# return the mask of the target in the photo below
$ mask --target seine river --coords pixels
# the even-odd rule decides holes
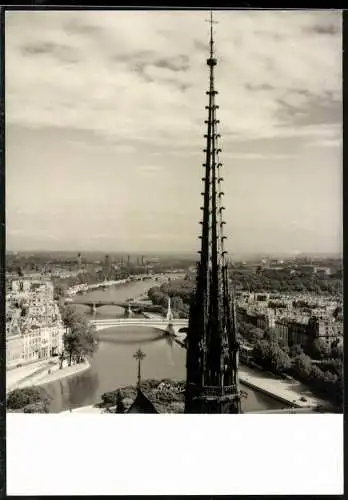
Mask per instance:
[[[73,377],[55,381],[44,386],[52,398],[50,412],[58,412],[76,407],[95,404],[99,402],[103,393],[127,385],[136,385],[136,362],[133,355],[139,346],[146,355],[142,365],[142,379],[155,379],[170,378],[176,380],[185,380],[186,351],[176,343],[163,338],[158,330],[152,328],[127,326],[107,329],[98,332],[99,342],[98,348],[92,359],[90,369]],[[109,300],[123,301],[131,297],[137,297],[146,292],[148,288],[159,284],[156,282],[146,281],[129,283],[105,290],[97,290],[89,292],[84,297]],[[242,390],[249,394],[247,398],[242,400],[242,411],[259,411],[265,409],[278,409],[283,408],[284,404],[258,391],[252,390],[242,385]],[[107,306],[97,309],[96,318],[109,318],[122,316],[124,311],[116,306]],[[76,307],[90,317],[89,308],[80,305]]]

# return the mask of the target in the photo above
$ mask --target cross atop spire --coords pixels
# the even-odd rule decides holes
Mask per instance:
[[[218,21],[215,21],[213,18],[213,12],[214,11],[210,10],[210,18],[205,20],[206,22],[210,23],[210,57],[213,58],[214,50],[213,27],[213,24],[218,24]]]

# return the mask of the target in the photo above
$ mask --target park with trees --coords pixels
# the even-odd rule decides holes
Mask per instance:
[[[295,268],[291,265],[278,268],[262,268],[261,266],[256,270],[252,268],[244,266],[232,266],[229,271],[230,277],[236,289],[255,292],[290,293],[301,293],[310,292],[318,294],[342,294],[342,266],[336,263],[332,273],[329,275],[312,273],[314,272],[306,266],[299,266]]]
[[[164,313],[168,306],[168,299],[170,296],[171,302],[171,307],[174,317],[187,318],[189,313],[190,303],[194,287],[194,281],[186,279],[184,280],[178,280],[170,281],[158,287],[153,287],[148,290],[148,296],[154,305],[162,306]]]

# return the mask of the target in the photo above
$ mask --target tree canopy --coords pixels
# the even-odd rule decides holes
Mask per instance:
[[[61,308],[63,321],[67,330],[63,337],[65,353],[67,353],[69,365],[71,364],[73,360],[78,363],[87,357],[93,355],[96,348],[95,335],[95,327],[91,325],[85,316],[77,311],[74,307],[68,305]]]
[[[47,413],[50,399],[47,393],[43,388],[39,387],[28,387],[21,389],[16,389],[10,392],[7,397],[6,404],[7,408],[11,410],[23,410],[26,412],[43,412]],[[29,411],[34,409],[36,411]]]

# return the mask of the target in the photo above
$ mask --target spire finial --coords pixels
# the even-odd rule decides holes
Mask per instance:
[[[213,48],[214,44],[213,33],[213,24],[218,24],[218,21],[215,21],[213,18],[213,10],[210,10],[210,18],[205,21],[210,23],[210,55],[212,58],[213,54]]]

